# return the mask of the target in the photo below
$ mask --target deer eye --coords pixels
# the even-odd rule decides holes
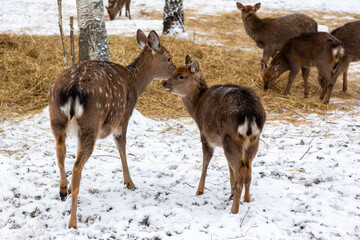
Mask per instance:
[[[170,63],[172,62],[172,58],[170,56],[168,59],[169,64]]]
[[[179,79],[183,80],[185,78],[183,76],[179,76]]]

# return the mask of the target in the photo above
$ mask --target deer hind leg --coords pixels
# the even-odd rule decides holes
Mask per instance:
[[[231,213],[236,214],[239,210],[240,200],[245,180],[246,173],[248,168],[245,163],[244,158],[245,154],[243,146],[245,139],[236,140],[232,139],[228,134],[223,140],[224,152],[227,159],[229,165],[230,171],[233,171],[234,175],[232,190],[234,193],[233,203],[232,204]]]
[[[50,119],[51,119],[50,123],[53,134],[55,138],[56,144],[56,151],[57,159],[60,175],[59,190],[59,194],[62,201],[65,201],[67,194],[67,181],[65,171],[66,146],[65,144],[66,136],[66,131],[68,124],[68,118],[64,116],[63,115],[63,114],[58,112],[52,108],[50,108]]]
[[[77,154],[77,158],[74,164],[73,169],[71,183],[71,213],[69,223],[69,228],[77,228],[77,203],[78,197],[81,178],[83,168],[88,159],[91,155],[94,149],[95,144],[97,136],[97,131],[80,130],[79,139],[78,138],[79,144],[78,152]]]
[[[309,77],[310,69],[311,68],[301,68],[302,72],[302,76],[304,81],[304,97],[307,98],[308,98],[309,94],[308,78]]]
[[[244,181],[245,189],[244,202],[250,202],[251,198],[250,197],[250,187],[251,183],[252,165],[252,161],[256,155],[258,149],[259,141],[259,137],[256,137],[250,144],[250,145],[246,151],[245,156],[245,161],[248,168],[245,177],[245,183]]]
[[[343,86],[342,91],[345,92],[347,91],[347,74],[348,68],[346,68],[343,73]]]
[[[235,181],[234,178],[234,172],[230,166],[229,164],[229,170],[230,180],[230,184],[231,194],[229,198],[229,200],[233,200],[234,196],[234,188],[233,188],[235,183],[233,182]]]
[[[130,8],[130,1],[127,1],[126,8],[126,12],[128,12],[128,16],[131,21]]]
[[[59,134],[56,138],[56,151],[58,163],[59,171],[60,169],[60,187],[59,194],[62,201],[65,201],[67,194],[67,182],[65,170],[66,147],[65,143],[66,135],[65,131],[63,131],[59,133]]]
[[[203,159],[203,163],[201,177],[199,183],[198,188],[196,192],[196,195],[202,195],[204,191],[205,185],[205,180],[208,166],[212,157],[214,152],[214,148],[213,148],[204,140],[202,141]]]
[[[121,126],[117,131],[118,131],[118,134],[113,136],[116,143],[120,156],[122,164],[123,170],[123,177],[125,186],[129,189],[133,189],[135,186],[135,185],[132,180],[130,175],[127,163],[126,152],[126,135],[128,122],[127,122]]]

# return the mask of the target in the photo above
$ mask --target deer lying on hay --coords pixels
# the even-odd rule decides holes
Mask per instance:
[[[257,153],[259,142],[261,132],[265,123],[266,115],[260,99],[254,91],[249,88],[235,85],[219,85],[208,88],[201,70],[197,61],[191,61],[190,57],[186,55],[185,65],[179,67],[174,71],[173,76],[163,83],[164,89],[181,97],[187,111],[195,121],[199,127],[202,145],[203,155],[203,162],[202,173],[196,195],[201,195],[204,191],[207,168],[216,146],[223,148],[228,162],[230,174],[231,193],[234,198],[231,210],[231,213],[238,213],[241,194],[244,186],[245,186],[244,202],[250,202],[250,190],[252,165],[252,161]]]
[[[293,81],[301,68],[304,81],[304,94],[307,98],[309,94],[308,79],[310,72],[310,68],[316,66],[320,75],[324,78],[324,84],[319,83],[323,88],[320,98],[322,100],[326,94],[324,102],[326,104],[329,102],[332,89],[332,85],[334,77],[334,72],[336,68],[337,64],[344,54],[343,43],[328,33],[324,32],[314,32],[312,33],[304,33],[289,40],[277,54],[273,58],[269,67],[264,70],[263,74],[264,90],[266,90],[272,86],[277,78],[283,73],[288,70],[290,70],[288,83],[284,93],[286,96],[289,92]]]
[[[165,47],[160,44],[160,39],[155,31],[151,31],[147,38],[142,31],[137,30],[137,43],[142,50],[138,57],[131,64],[126,67],[111,62],[89,61],[76,64],[63,71],[51,88],[48,96],[51,128],[56,141],[56,150],[60,175],[60,198],[64,201],[68,193],[72,193],[71,204],[71,213],[69,227],[77,228],[76,210],[82,169],[93,151],[97,139],[106,137],[112,133],[114,137],[122,162],[124,183],[129,190],[135,187],[129,173],[126,156],[126,136],[128,123],[138,98],[154,78],[165,79],[170,76],[175,68],[171,56]],[[78,132],[78,151],[76,160],[74,164],[70,185],[68,189],[64,162],[66,153],[65,138],[71,125],[76,125]]]
[[[311,18],[303,14],[297,13],[275,18],[264,18],[262,19],[257,16],[256,12],[260,9],[261,3],[258,3],[253,6],[249,5],[245,6],[239,2],[237,2],[237,7],[241,12],[243,24],[246,32],[255,42],[259,48],[263,49],[263,56],[261,60],[261,68],[262,70],[267,67],[267,63],[269,59],[275,52],[280,50],[283,45],[291,38],[299,35],[305,32],[317,32],[317,22]]]

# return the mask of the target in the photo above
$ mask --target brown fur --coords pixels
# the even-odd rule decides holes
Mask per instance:
[[[342,57],[343,47],[342,43],[330,34],[323,32],[314,32],[312,33],[304,33],[289,40],[280,51],[279,53],[275,55],[271,62],[269,67],[265,69],[263,73],[264,89],[266,90],[272,86],[277,78],[285,71],[290,70],[288,84],[284,93],[286,96],[289,92],[293,81],[301,68],[304,81],[304,94],[307,98],[309,94],[308,87],[308,77],[310,72],[310,68],[316,66],[320,75],[322,75],[328,83],[324,84],[323,91],[320,98],[323,99],[327,91],[327,94],[324,103],[328,103],[330,98],[331,90],[330,86],[333,78],[333,70],[340,58]],[[336,50],[335,54],[332,50]]]
[[[196,195],[202,195],[205,187],[205,179],[208,165],[211,159],[216,146],[223,148],[229,165],[231,192],[234,198],[231,210],[232,213],[238,213],[241,194],[244,185],[245,189],[244,202],[250,202],[251,166],[258,149],[260,134],[265,123],[266,115],[260,99],[254,91],[249,88],[235,85],[219,85],[208,88],[201,70],[196,60],[192,62],[189,56],[187,56],[185,65],[177,68],[174,72],[171,78],[163,83],[163,87],[168,91],[181,96],[186,109],[190,115],[195,121],[199,127],[202,145],[203,155],[203,166],[200,180]]]
[[[344,44],[345,51],[345,55],[340,61],[337,66],[334,78],[334,85],[339,75],[343,74],[343,87],[342,89],[345,93],[347,89],[347,71],[349,66],[351,62],[360,61],[360,21],[354,21],[356,22],[351,22],[344,25],[331,31],[331,34],[338,39]],[[324,83],[324,79],[319,76],[319,83],[322,84]]]
[[[89,61],[76,64],[68,69],[64,70],[50,89],[48,95],[51,128],[55,138],[58,163],[60,171],[60,197],[64,201],[67,195],[67,182],[65,172],[65,161],[66,149],[65,145],[66,133],[73,122],[78,128],[78,153],[74,166],[69,191],[72,195],[71,206],[71,215],[69,223],[69,227],[77,228],[76,214],[79,189],[82,169],[88,159],[92,154],[96,140],[108,136],[112,132],[122,161],[124,183],[129,190],[135,186],[131,179],[126,160],[126,135],[128,122],[138,98],[154,78],[164,79],[169,77],[175,68],[169,53],[161,44],[158,36],[154,30],[146,37],[142,31],[138,29],[137,38],[138,44],[143,50],[135,61],[126,67],[111,62]]]
[[[131,0],[108,0],[108,7],[106,7],[110,18],[110,20],[114,20],[118,12],[120,17],[122,13],[122,8],[123,8],[125,4],[125,16],[128,16],[130,20],[131,19],[130,10],[130,4]]]
[[[261,68],[264,69],[269,59],[275,52],[280,50],[285,43],[291,38],[299,35],[305,32],[317,32],[317,25],[316,21],[306,15],[297,13],[275,18],[265,18],[261,19],[257,16],[256,12],[260,9],[261,3],[258,3],[253,6],[249,5],[245,6],[239,2],[237,2],[237,8],[241,11],[244,27],[248,35],[254,40],[258,47],[264,50],[261,62]]]

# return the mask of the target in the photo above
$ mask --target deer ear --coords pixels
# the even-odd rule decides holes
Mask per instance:
[[[189,55],[186,55],[185,62],[185,64],[191,64],[192,62],[192,61]]]
[[[191,72],[193,73],[197,73],[199,70],[200,69],[199,64],[195,59],[191,64],[190,69]]]
[[[136,38],[138,46],[142,49],[144,48],[147,43],[147,41],[148,41],[146,36],[142,30],[138,29],[137,31],[137,35]]]
[[[160,40],[158,34],[153,30],[149,33],[148,38],[148,45],[150,48],[151,49],[155,51],[159,51],[160,49]]]
[[[239,2],[236,2],[237,7],[240,11],[241,10],[244,8],[244,5]]]
[[[261,3],[256,3],[254,6],[255,11],[259,10],[260,9]]]

